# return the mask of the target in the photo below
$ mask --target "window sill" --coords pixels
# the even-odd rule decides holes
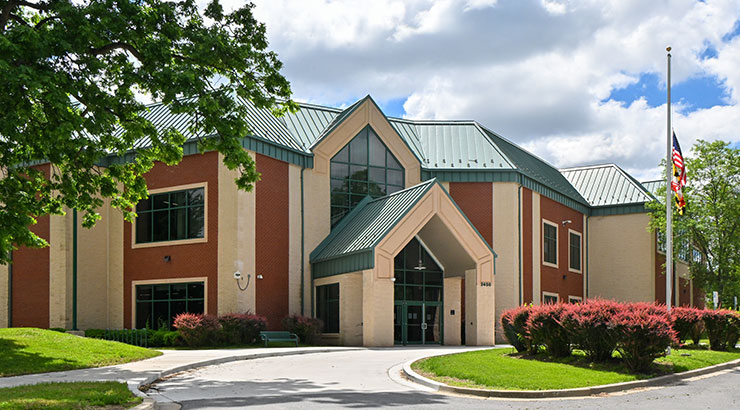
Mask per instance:
[[[163,247],[172,246],[193,244],[206,243],[208,242],[207,238],[196,238],[192,239],[179,240],[167,241],[163,241],[143,243],[132,243],[132,249],[146,248]]]
[[[556,264],[555,264],[548,262],[544,262],[543,260],[542,265],[545,266],[554,268],[558,268],[560,267]]]

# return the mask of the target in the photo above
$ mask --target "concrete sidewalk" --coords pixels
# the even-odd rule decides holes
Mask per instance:
[[[138,387],[151,382],[166,375],[199,367],[239,360],[264,357],[270,357],[338,351],[356,350],[359,348],[343,347],[288,347],[284,348],[219,349],[199,350],[162,350],[162,355],[154,358],[123,364],[103,367],[8,377],[0,378],[0,388],[51,382],[102,381],[115,381],[127,383],[132,391],[138,392]]]

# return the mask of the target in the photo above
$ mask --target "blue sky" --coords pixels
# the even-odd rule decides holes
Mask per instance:
[[[283,74],[290,80],[295,100],[344,108],[369,93],[388,116],[422,119],[474,119],[559,167],[614,162],[639,179],[654,179],[660,172],[658,165],[665,152],[665,46],[672,45],[674,126],[687,152],[697,139],[712,140],[720,138],[740,145],[740,0],[654,0],[648,1],[600,0],[375,0],[371,2],[360,0],[256,0],[255,16],[266,24],[269,43],[284,64]]]

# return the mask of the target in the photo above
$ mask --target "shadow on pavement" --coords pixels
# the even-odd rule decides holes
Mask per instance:
[[[436,395],[420,392],[358,392],[336,391],[324,391],[319,393],[283,395],[268,395],[256,397],[236,397],[198,400],[182,402],[183,409],[230,408],[243,408],[268,405],[277,406],[284,404],[300,402],[310,402],[314,408],[319,408],[323,405],[328,406],[337,406],[347,408],[368,408],[428,405],[443,405],[449,402],[445,396]]]

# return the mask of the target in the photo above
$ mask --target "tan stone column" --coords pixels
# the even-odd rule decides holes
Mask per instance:
[[[443,335],[444,333],[443,341],[445,345],[461,345],[461,297],[462,277],[450,277],[444,279],[444,299],[443,308]],[[450,313],[454,310],[454,315]]]
[[[393,331],[393,313],[394,303],[393,282],[387,278],[376,278],[375,270],[367,270],[363,272],[363,295],[362,299],[363,311],[363,346],[393,346],[394,342]]]

